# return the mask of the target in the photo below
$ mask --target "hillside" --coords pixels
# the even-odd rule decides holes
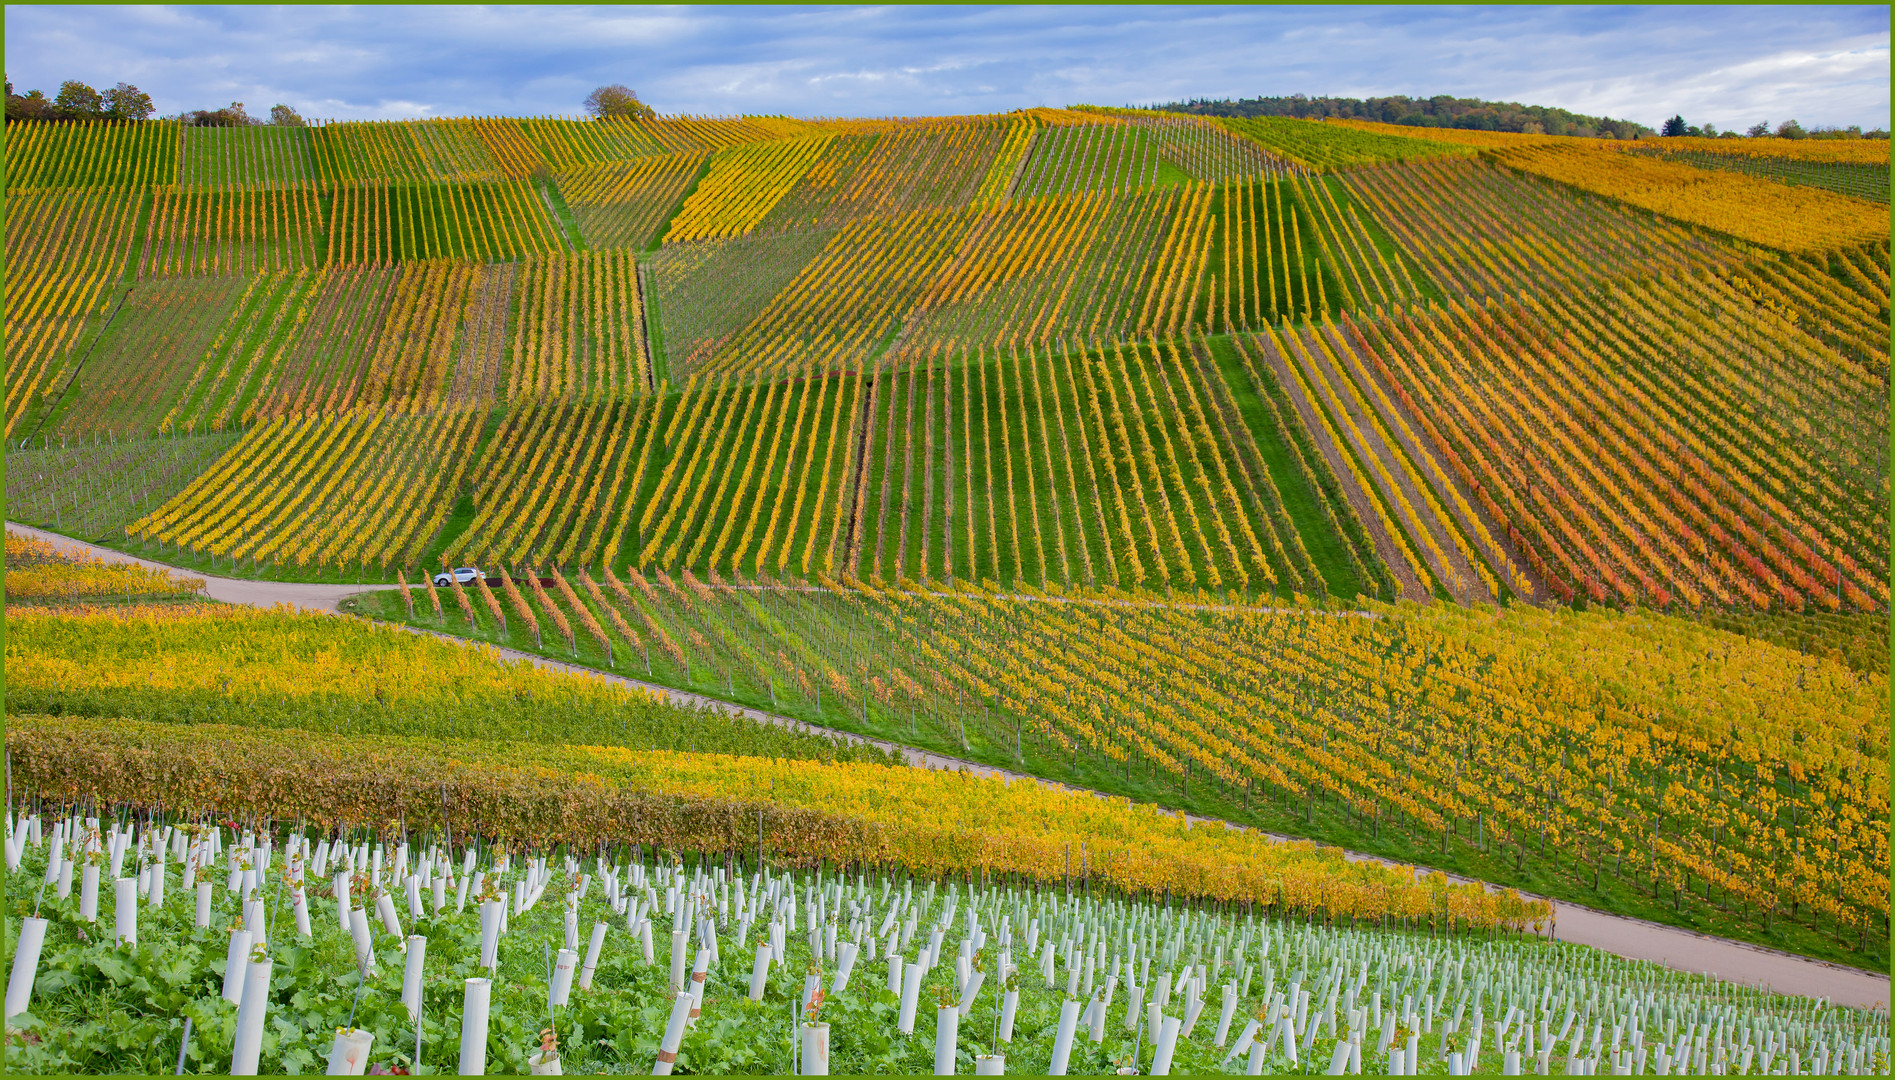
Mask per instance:
[[[1887,962],[1887,667],[1861,659],[1889,612],[1889,246],[1886,141],[1830,159],[1797,143],[1726,148],[1408,124],[1082,108],[920,119],[474,119],[203,129],[164,122],[6,125],[8,517],[218,576],[396,584],[362,612],[587,663],[897,741],[1480,876],[1484,880],[1885,971]],[[169,723],[219,705],[190,679],[145,695],[78,676],[103,624],[55,633],[59,612],[28,621],[8,710]],[[429,573],[479,565],[478,584],[431,586]]]

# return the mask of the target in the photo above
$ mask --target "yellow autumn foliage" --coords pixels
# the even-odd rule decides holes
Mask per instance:
[[[1781,184],[1735,172],[1703,169],[1638,154],[1604,152],[1570,145],[1527,145],[1490,150],[1486,157],[1511,168],[1774,249],[1795,252],[1830,250],[1860,244],[1889,242],[1888,209],[1866,202],[1836,197],[1819,189]]]
[[[9,716],[16,782],[45,797],[87,797],[222,813],[297,818],[326,826],[403,823],[410,830],[435,826],[445,804],[453,829],[539,845],[628,841],[707,851],[751,851],[760,841],[777,858],[894,863],[921,874],[1018,873],[1041,881],[1084,880],[1138,892],[1264,904],[1284,913],[1319,913],[1334,917],[1420,916],[1444,911],[1472,925],[1522,929],[1551,917],[1547,902],[1415,874],[1411,868],[1347,862],[1339,850],[1238,830],[1031,780],[1007,780],[901,766],[800,761],[603,747],[416,738],[359,739],[314,734],[291,741],[226,725],[175,726],[124,720]]]

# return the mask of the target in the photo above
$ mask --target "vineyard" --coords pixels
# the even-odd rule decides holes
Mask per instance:
[[[128,563],[82,558],[63,545],[8,534],[5,549],[5,593],[11,599],[34,605],[93,604],[101,601],[154,602],[196,599],[205,581]]]
[[[210,761],[160,731],[36,719],[27,722],[49,814],[8,818],[9,901],[26,905],[31,881],[59,882],[25,922],[34,961],[51,960],[47,976],[13,981],[8,1009],[29,1030],[57,1034],[15,1048],[17,1062],[41,1072],[160,1072],[175,1057],[193,1072],[369,1071],[548,1072],[762,1072],[1043,1073],[1302,1072],[1326,1060],[1333,1075],[1356,1064],[1397,1074],[1445,1064],[1450,1072],[1546,1070],[1558,1054],[1567,1073],[1679,1068],[1868,1074],[1888,1060],[1881,1014],[1806,1003],[1624,962],[1602,964],[1580,950],[1493,940],[1492,923],[1523,918],[1434,881],[1410,885],[1414,907],[1396,915],[1381,905],[1396,892],[1366,877],[1329,883],[1319,900],[1279,889],[1259,904],[1158,902],[1145,883],[1126,880],[1109,847],[1063,873],[1014,869],[1044,860],[1048,845],[956,826],[926,855],[907,847],[916,830],[731,796],[686,794],[667,781],[587,790],[536,785],[532,773],[426,756],[442,786],[377,785],[418,804],[399,831],[365,828],[316,801],[298,825],[246,813],[243,827],[175,810],[117,821],[73,799],[151,796],[116,767],[127,752],[236,792],[317,770],[353,781],[408,775],[415,760],[318,739],[289,757],[228,732]],[[1065,809],[1021,791],[982,804],[995,819]],[[76,991],[114,1007],[75,1017],[61,1003]],[[713,789],[744,771],[680,755],[679,766],[710,765]],[[152,1015],[145,993],[179,1003],[178,1016]],[[964,867],[943,880],[914,872],[940,862]],[[825,781],[796,773],[798,791],[821,791]],[[562,829],[558,810],[591,827]]]
[[[1886,839],[1868,824],[1885,819],[1885,676],[1675,619],[1375,610],[1368,619],[1331,613],[1071,600],[1046,594],[833,592],[612,576],[529,587],[502,613],[474,609],[415,620],[517,647],[543,646],[543,652],[860,732],[1301,834],[1318,833],[1421,861],[1465,857],[1496,879],[1564,879],[1596,890],[1604,874],[1647,902],[1762,931],[1788,917],[1879,929],[1886,917]],[[1781,862],[1779,830],[1805,835],[1817,861]],[[400,621],[401,603],[384,593],[382,614]],[[1771,702],[1758,718],[1749,693]]]
[[[6,125],[6,432],[9,518],[180,569],[149,571],[8,537],[9,863],[9,908],[46,917],[34,1063],[53,1071],[189,1067],[319,1070],[339,1025],[373,1033],[376,1065],[444,1067],[465,1036],[462,985],[492,977],[486,1066],[519,1072],[550,1025],[572,1070],[789,1071],[828,990],[837,1070],[913,1071],[1010,1055],[1010,1071],[1418,1070],[1876,1072],[1888,1051],[1856,1015],[1590,957],[1544,941],[1552,898],[1880,972],[1889,968],[1889,160],[1886,140],[1611,139],[1083,107],[935,118],[473,118],[207,129],[167,121]],[[205,578],[379,585],[339,618],[208,602]],[[257,936],[277,1027],[244,1051],[241,952],[222,943],[233,918]],[[593,920],[600,985],[549,1007],[545,962],[573,955]],[[170,1002],[91,1022],[76,995],[118,1001],[133,969]],[[253,877],[183,887],[165,900],[165,865],[207,876],[220,852],[250,851]],[[623,678],[805,721],[817,730],[666,703]],[[1012,782],[910,768],[888,742],[1012,772]],[[292,893],[297,932],[251,924],[251,889]],[[122,948],[92,924],[118,901],[161,947]],[[701,1017],[668,1023],[699,948],[709,955]],[[487,644],[621,677],[558,674],[499,657]],[[404,989],[401,922],[432,941]],[[1340,857],[1339,847],[1496,886]],[[943,1014],[914,1034],[921,986]]]

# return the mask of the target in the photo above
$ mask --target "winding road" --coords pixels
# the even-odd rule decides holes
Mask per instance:
[[[1546,897],[1555,912],[1550,930],[1559,940],[1590,946],[1627,958],[1652,961],[1677,970],[1852,1006],[1889,1009],[1891,984],[1888,976],[1599,910]],[[263,607],[287,604],[307,610],[338,613],[346,598],[395,585],[342,585],[240,580],[198,574],[9,521],[7,530],[77,549],[90,556],[206,578],[206,594],[217,601]],[[978,775],[1065,785],[899,744],[865,737],[683,691],[501,647],[486,646],[509,658],[523,659],[550,670],[585,672],[660,695],[679,705],[717,709],[804,732],[827,734],[897,752],[915,767],[973,772]],[[1364,853],[1344,851],[1348,860],[1378,862],[1404,869],[1422,869]],[[410,631],[465,644],[467,639],[407,626]],[[1190,816],[1191,821],[1247,828],[1217,819]],[[1101,797],[1121,797],[1075,787]],[[1280,841],[1299,838],[1264,833]]]

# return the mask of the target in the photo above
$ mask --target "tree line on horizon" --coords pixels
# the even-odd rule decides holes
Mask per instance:
[[[1362,99],[1294,94],[1231,99],[1194,98],[1188,101],[1148,106],[1159,111],[1232,118],[1287,117],[1306,119],[1358,119],[1398,125],[1630,140],[1661,135],[1724,138],[1888,138],[1886,129],[1864,131],[1858,126],[1805,128],[1792,118],[1773,127],[1764,121],[1743,132],[1719,130],[1714,124],[1688,125],[1681,116],[1674,116],[1658,131],[1633,121],[1579,114],[1559,108],[1438,95],[1423,99],[1399,95]]]
[[[51,99],[38,88],[16,95],[10,75],[5,79],[5,118],[10,121],[85,122],[151,119],[156,110],[150,95],[123,81],[102,92],[79,80],[65,80]],[[161,118],[203,127],[240,127],[261,125],[301,127],[308,123],[293,107],[280,103],[272,106],[267,120],[249,115],[243,102],[233,102],[220,109],[188,110]],[[590,116],[601,119],[611,117],[650,118],[656,111],[638,99],[636,92],[620,83],[594,88],[581,103]]]
[[[10,121],[22,120],[72,123],[152,119],[156,109],[151,97],[133,85],[122,81],[102,92],[79,80],[65,80],[51,99],[37,88],[18,95],[9,76],[5,82],[5,118]],[[159,119],[180,120],[194,126],[217,127],[238,127],[267,124],[277,126],[305,126],[306,122],[294,108],[280,103],[272,107],[267,120],[250,116],[242,102],[234,102],[220,109],[188,110]]]
[[[1231,99],[1196,98],[1149,107],[1161,111],[1223,117],[1289,117],[1305,119],[1357,119],[1408,126],[1627,139],[1653,134],[1653,129],[1632,121],[1578,114],[1559,108],[1438,95],[1426,99],[1400,95],[1362,99],[1298,94]]]
[[[1875,129],[1865,132],[1857,125],[1842,127],[1817,127],[1806,130],[1795,118],[1779,123],[1773,130],[1767,121],[1759,122],[1742,133],[1742,137],[1752,138],[1813,139],[1887,139],[1889,135],[1887,129]],[[1688,124],[1679,113],[1667,120],[1658,134],[1662,137],[1693,137],[1733,139],[1741,136],[1736,130],[1721,131],[1709,122],[1699,125]]]

